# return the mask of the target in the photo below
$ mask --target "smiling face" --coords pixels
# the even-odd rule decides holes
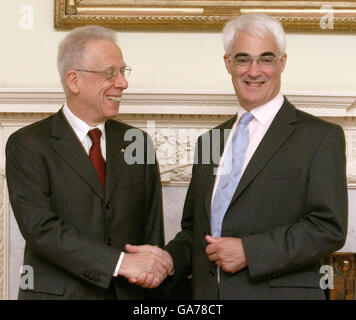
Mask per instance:
[[[241,32],[235,37],[230,56],[225,54],[224,58],[226,67],[231,76],[234,87],[241,106],[246,110],[249,111],[270,101],[279,93],[281,85],[281,73],[283,72],[286,61],[286,55],[280,58],[278,45],[273,37],[267,34],[263,38],[249,34],[245,32]],[[250,65],[246,67],[239,66],[235,61],[234,57],[239,56],[249,56],[255,58],[266,55],[270,56],[273,55],[277,58],[271,66],[262,66],[256,61],[252,61]]]
[[[123,90],[127,89],[128,85],[127,80],[119,71],[116,79],[108,80],[105,74],[85,72],[70,70],[67,75],[67,83],[72,93],[68,100],[68,104],[74,114],[91,126],[94,126],[118,115],[119,105]],[[104,40],[98,40],[87,43],[82,63],[78,69],[96,71],[118,71],[125,65],[120,48],[114,43]]]

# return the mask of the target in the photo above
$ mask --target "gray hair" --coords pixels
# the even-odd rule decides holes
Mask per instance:
[[[80,67],[81,62],[85,55],[85,47],[89,42],[99,40],[105,40],[116,44],[117,38],[116,34],[113,30],[98,26],[85,26],[83,27],[77,28],[72,31],[60,42],[58,50],[57,63],[57,67],[59,72],[60,78],[64,91],[66,91],[67,87],[65,78],[68,71],[75,67]]]
[[[226,24],[223,30],[223,41],[224,45],[225,53],[230,54],[232,50],[233,42],[237,34],[241,32],[246,32],[251,35],[256,36],[263,37],[268,34],[274,37],[278,46],[280,55],[283,56],[286,50],[286,36],[282,26],[280,22],[276,19],[268,15],[264,14],[245,14],[233,19]]]

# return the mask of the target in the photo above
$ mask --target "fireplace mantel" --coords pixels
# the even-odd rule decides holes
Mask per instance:
[[[167,186],[188,186],[191,174],[191,161],[181,161],[182,157],[186,160],[193,159],[194,147],[197,136],[207,130],[230,118],[235,112],[238,104],[236,95],[231,91],[195,90],[173,90],[159,89],[155,90],[137,89],[128,89],[124,94],[121,104],[118,119],[136,126],[148,131],[154,140],[158,160],[160,164],[162,183]],[[5,144],[10,134],[18,129],[35,121],[42,119],[59,110],[65,101],[65,97],[62,89],[40,88],[0,88],[0,300],[9,298],[9,231],[10,210],[5,177]],[[329,121],[337,123],[343,127],[347,143],[347,176],[349,189],[356,189],[356,92],[338,92],[290,91],[283,94],[298,108]],[[356,237],[354,228],[348,233],[352,243],[356,242]]]

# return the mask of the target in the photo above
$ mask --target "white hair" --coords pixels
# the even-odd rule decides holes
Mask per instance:
[[[286,36],[282,26],[280,22],[276,19],[268,15],[264,14],[244,14],[233,19],[226,24],[223,30],[223,40],[225,52],[227,54],[231,54],[234,39],[238,33],[243,32],[247,32],[248,34],[260,37],[263,37],[269,34],[274,38],[278,46],[280,55],[283,56],[286,51]]]
[[[92,41],[101,40],[105,40],[116,44],[117,38],[116,34],[113,30],[98,26],[86,26],[77,28],[72,31],[60,42],[58,50],[57,63],[57,67],[59,72],[60,78],[65,93],[67,89],[66,80],[65,80],[67,72],[71,69],[80,67],[82,61],[85,55],[85,48],[87,44]]]

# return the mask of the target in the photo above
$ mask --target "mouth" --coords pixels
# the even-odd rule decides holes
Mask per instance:
[[[256,87],[260,87],[266,82],[262,81],[245,81],[243,82],[249,86]]]
[[[121,96],[119,96],[107,95],[106,98],[111,101],[116,102],[120,102],[121,100]]]

